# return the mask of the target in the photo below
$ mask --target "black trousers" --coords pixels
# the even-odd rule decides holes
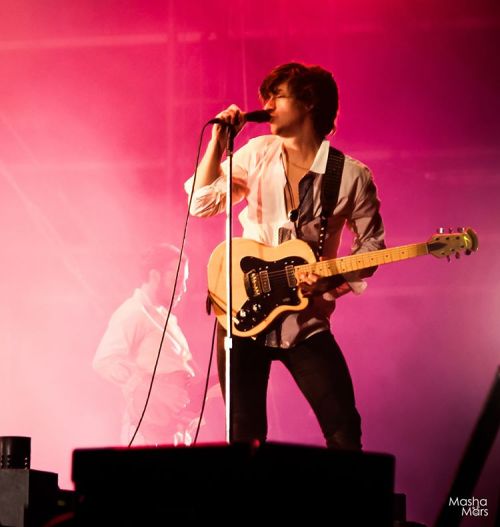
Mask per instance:
[[[250,338],[233,337],[233,347],[231,355],[231,423],[232,441],[265,441],[267,433],[266,395],[272,360],[280,360],[289,371],[309,403],[317,418],[328,447],[355,450],[361,450],[361,419],[356,409],[351,377],[341,350],[330,332],[325,331],[316,334],[295,346],[287,349],[262,346]],[[225,355],[224,344],[225,330],[218,325],[218,370],[221,387],[225,393]]]

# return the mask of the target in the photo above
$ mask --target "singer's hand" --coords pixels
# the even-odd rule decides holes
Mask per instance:
[[[239,107],[233,104],[223,111],[216,115],[216,117],[233,126],[236,135],[241,130],[245,123],[243,116],[243,113]],[[212,129],[212,138],[218,141],[224,149],[227,143],[227,138],[229,127],[218,124],[215,124]]]
[[[321,277],[315,273],[307,272],[303,272],[298,274],[299,287],[304,297],[308,297],[308,298],[328,292],[333,292],[340,286],[345,283],[345,279],[340,275],[336,275],[332,277]],[[332,296],[337,296],[334,292]]]

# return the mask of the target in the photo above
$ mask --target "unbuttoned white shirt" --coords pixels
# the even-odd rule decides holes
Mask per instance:
[[[285,190],[287,182],[285,156],[282,137],[273,135],[265,135],[252,139],[233,155],[233,200],[235,204],[246,198],[247,205],[238,216],[243,228],[243,237],[271,246],[277,246],[280,241],[280,228],[290,229],[292,237],[298,237],[314,245],[318,240],[318,231],[321,209],[321,186],[327,163],[330,144],[326,139],[322,143],[308,172],[313,174],[313,220],[301,227],[300,232],[295,232],[295,224],[289,220],[285,200]],[[384,227],[379,211],[380,204],[371,172],[364,164],[346,155],[340,187],[338,201],[332,214],[328,219],[327,233],[323,251],[323,259],[336,258],[344,224],[354,233],[352,254],[376,250],[384,248]],[[335,305],[334,299],[327,294],[312,299],[305,311],[291,313],[282,318],[279,337],[266,338],[266,344],[273,346],[290,347],[315,333],[329,328],[329,319]],[[221,165],[224,174],[208,185],[194,192],[190,213],[197,216],[212,216],[225,210],[226,196],[226,180],[229,164],[227,158]],[[357,293],[362,292],[367,284],[361,279],[372,274],[374,270],[365,270],[344,275],[352,290]],[[185,184],[185,190],[190,194],[194,178],[190,178]]]

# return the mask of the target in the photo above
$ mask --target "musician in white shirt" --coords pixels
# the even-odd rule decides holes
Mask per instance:
[[[113,313],[93,359],[93,367],[104,378],[120,387],[124,397],[125,409],[123,416],[121,439],[123,444],[128,444],[136,428],[146,400],[171,298],[179,254],[178,249],[170,244],[160,244],[147,250],[142,260],[144,282]],[[190,442],[190,427],[195,415],[185,411],[189,401],[188,387],[195,374],[187,341],[174,314],[170,313],[155,380],[146,412],[134,444],[173,444]],[[173,307],[177,304],[185,290],[188,273],[188,261],[185,257],[181,264],[178,286],[174,300]]]
[[[275,68],[263,81],[259,91],[264,107],[270,114],[270,135],[254,138],[235,153],[233,160],[233,202],[245,200],[247,205],[240,214],[244,237],[275,247],[288,238],[299,238],[317,249],[321,209],[320,197],[330,146],[326,136],[335,129],[338,110],[338,89],[331,73],[318,66],[290,63]],[[242,441],[265,440],[267,433],[266,394],[271,362],[278,359],[288,368],[316,415],[328,446],[334,448],[361,449],[361,425],[355,402],[351,379],[344,357],[330,330],[330,319],[337,298],[349,292],[361,293],[367,285],[363,279],[374,273],[373,268],[329,278],[321,278],[310,272],[299,277],[301,292],[311,300],[307,309],[281,316],[277,323],[254,338],[236,336],[233,340],[231,388],[233,396],[232,439]],[[379,201],[371,172],[365,165],[345,155],[337,202],[327,220],[322,258],[335,258],[345,224],[354,233],[353,254],[384,248],[384,230],[379,211]],[[211,216],[224,210],[228,163],[223,161],[229,126],[215,124],[195,182],[191,213],[198,216]],[[239,131],[244,123],[244,115],[236,105],[231,105],[216,116]],[[224,379],[223,329],[219,327],[218,363],[221,385]],[[193,177],[184,185],[188,193],[193,187]]]

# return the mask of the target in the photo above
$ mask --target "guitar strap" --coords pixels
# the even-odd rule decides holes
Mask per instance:
[[[327,164],[325,173],[322,180],[320,201],[321,199],[321,208],[320,223],[318,243],[316,251],[316,256],[319,260],[323,252],[324,243],[326,238],[326,233],[328,222],[328,218],[332,213],[338,201],[340,187],[345,159],[345,155],[340,151],[330,146],[329,151]]]

